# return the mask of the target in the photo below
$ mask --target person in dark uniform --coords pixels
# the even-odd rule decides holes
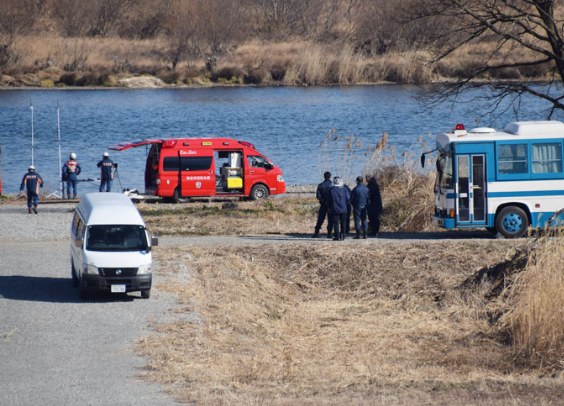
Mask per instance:
[[[33,209],[33,213],[37,214],[38,197],[39,187],[43,187],[43,181],[40,175],[35,172],[35,168],[32,164],[28,169],[28,173],[24,174],[20,188],[20,195],[23,195],[24,186],[27,190],[27,203],[28,211],[31,215]]]
[[[62,172],[63,176],[63,180],[66,180],[67,188],[67,198],[70,199],[71,197],[71,187],[73,192],[73,199],[77,197],[77,176],[80,174],[81,170],[80,166],[76,160],[76,155],[73,151],[69,157],[70,159],[63,165]]]
[[[353,209],[354,223],[356,234],[355,239],[360,239],[361,227],[362,225],[362,238],[366,240],[368,227],[367,220],[367,207],[369,203],[369,189],[364,185],[362,176],[358,176],[356,179],[357,186],[352,190],[351,197],[351,202]]]
[[[353,205],[349,204],[347,206],[347,211],[345,221],[345,228],[344,230],[346,234],[349,234],[350,232],[350,219],[352,211],[352,206]],[[352,192],[352,191],[350,187],[345,183],[344,186],[344,187],[348,192],[350,196]]]
[[[315,228],[315,232],[312,238],[318,238],[320,230],[326,217],[327,217],[327,238],[331,238],[332,226],[333,228],[332,220],[332,216],[328,216],[327,213],[328,206],[327,205],[327,198],[329,191],[332,186],[331,177],[331,173],[327,171],[324,174],[324,181],[318,185],[316,192],[316,197],[320,203],[320,207],[318,211],[318,217],[317,222]]]
[[[370,231],[370,236],[378,236],[380,227],[380,216],[382,212],[382,201],[380,192],[378,184],[376,180],[372,174],[366,175],[367,182],[367,186],[369,190],[369,203],[367,207],[367,213],[369,221]]]
[[[112,168],[117,167],[117,163],[114,163],[109,157],[108,152],[103,152],[103,160],[99,161],[97,165],[98,168],[101,168],[101,183],[99,188],[99,192],[104,192],[104,185],[107,192],[111,192],[111,188],[113,179],[113,173]]]
[[[335,236],[332,240],[345,240],[346,220],[347,206],[350,205],[350,195],[348,191],[344,186],[344,182],[339,177],[335,177],[333,181],[333,185],[328,195],[328,212],[333,217],[334,231]]]

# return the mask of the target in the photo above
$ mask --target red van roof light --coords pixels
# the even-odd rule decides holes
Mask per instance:
[[[456,123],[455,130],[465,130],[465,126],[462,124],[457,124]]]
[[[163,148],[174,148],[176,146],[177,142],[177,140],[175,139],[168,139],[163,142]]]
[[[242,141],[238,141],[239,143],[240,144],[253,149],[256,149],[254,145],[248,142]]]

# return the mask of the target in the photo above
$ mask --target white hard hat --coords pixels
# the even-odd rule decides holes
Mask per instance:
[[[71,154],[70,152],[70,159],[76,159],[76,155],[73,151]]]
[[[109,157],[109,153],[108,152],[104,152],[103,155],[103,157]]]
[[[35,167],[32,165],[30,165],[28,169],[30,171],[35,171]]]

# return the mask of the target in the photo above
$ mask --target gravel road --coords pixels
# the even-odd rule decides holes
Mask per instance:
[[[72,288],[70,280],[69,249],[69,230],[75,204],[39,204],[39,214],[27,214],[24,201],[0,204],[0,406],[40,405],[44,406],[107,405],[175,405],[174,401],[158,386],[142,381],[139,376],[146,361],[134,352],[137,339],[152,333],[149,327],[151,321],[170,320],[177,302],[172,295],[158,290],[159,279],[158,266],[154,275],[151,299],[143,301],[138,293],[122,296],[96,297],[86,302],[79,300],[77,290]],[[282,243],[297,242],[312,244],[344,244],[296,234],[298,235],[189,237],[160,238],[161,246]],[[398,233],[383,233],[381,239],[356,240],[348,239],[345,244],[402,244],[422,240],[435,244],[450,238],[491,241],[491,236],[485,232],[457,232],[404,234]]]
[[[159,387],[143,381],[138,377],[146,361],[134,354],[137,338],[151,334],[148,323],[168,316],[175,305],[175,297],[154,289],[150,300],[142,300],[137,293],[130,296],[99,297],[87,302],[79,301],[77,290],[71,287],[69,264],[69,229],[74,205],[39,205],[39,215],[28,215],[24,206],[2,204],[0,211],[0,406],[40,405],[44,406],[109,405],[141,405],[160,406],[177,404]],[[159,284],[159,275],[155,274],[154,283]]]

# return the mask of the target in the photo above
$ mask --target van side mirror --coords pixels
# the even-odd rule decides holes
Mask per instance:
[[[264,164],[265,168],[268,169],[273,169],[274,165],[272,163],[268,162]]]
[[[158,246],[158,236],[152,236],[151,239],[151,246]]]
[[[423,155],[422,153],[420,159],[421,161],[421,165],[423,169],[425,166],[425,162],[426,158],[424,152]]]

